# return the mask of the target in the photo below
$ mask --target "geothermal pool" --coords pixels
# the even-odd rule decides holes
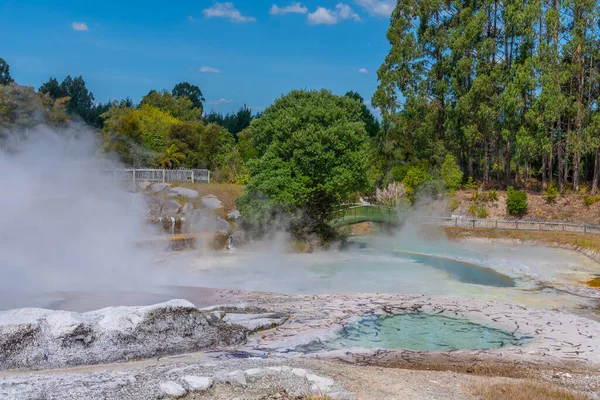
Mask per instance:
[[[408,313],[388,316],[369,315],[345,326],[333,338],[326,340],[316,340],[304,345],[298,346],[295,351],[306,353],[352,348],[405,349],[421,351],[445,351],[469,349],[482,349],[487,350],[501,348],[507,346],[517,346],[523,344],[529,338],[519,338],[507,331],[474,323],[467,320],[420,313]]]
[[[243,297],[215,297],[211,289],[227,289],[295,294],[387,293],[436,295],[491,300],[565,311],[598,319],[594,311],[598,306],[598,301],[554,289],[551,286],[577,285],[600,272],[599,264],[574,252],[543,247],[476,242],[456,243],[445,241],[426,241],[400,235],[399,237],[355,237],[348,249],[317,252],[310,254],[291,254],[275,243],[268,248],[252,245],[247,248],[227,252],[207,253],[200,250],[160,253],[151,267],[154,278],[149,285],[146,276],[139,276],[139,283],[128,290],[109,288],[81,288],[69,286],[61,290],[29,296],[17,303],[9,293],[0,294],[0,309],[30,306],[81,311],[87,311],[115,305],[146,305],[177,298],[185,298],[200,306],[208,306],[225,302],[244,301]]]

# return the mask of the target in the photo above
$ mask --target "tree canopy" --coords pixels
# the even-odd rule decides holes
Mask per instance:
[[[598,122],[598,108],[600,60],[600,9],[594,1],[585,0],[536,2],[517,0],[485,0],[478,2],[397,2],[387,35],[391,49],[378,71],[379,85],[371,102],[382,109],[385,130],[378,152],[385,154],[390,164],[426,162],[439,169],[448,153],[455,155],[466,176],[480,179],[488,186],[494,177],[499,184],[509,186],[524,178],[525,186],[533,175],[545,186],[557,181],[562,191],[568,182],[577,190],[581,178],[591,180],[593,190],[597,189],[600,164],[600,134]]]
[[[13,82],[14,81],[11,76],[10,73],[10,69],[9,65],[4,59],[0,58],[0,85],[7,85]]]
[[[263,230],[271,228],[282,217],[294,234],[302,236],[308,233],[315,233],[322,239],[330,239],[335,233],[327,223],[333,212],[355,192],[369,188],[369,158],[370,154],[367,134],[362,120],[361,103],[347,96],[337,96],[326,90],[316,91],[295,90],[278,99],[265,110],[264,114],[250,125],[252,143],[259,157],[248,162],[250,177],[244,194],[235,202],[249,225]]]

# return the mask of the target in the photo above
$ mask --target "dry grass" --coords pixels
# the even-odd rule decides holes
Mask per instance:
[[[529,381],[515,382],[508,382],[479,384],[473,387],[473,393],[482,400],[587,400],[587,396],[561,388],[553,387],[547,384],[543,384]]]
[[[525,231],[476,228],[466,228],[444,227],[444,231],[449,239],[478,238],[501,239],[509,240],[532,241],[553,246],[578,247],[600,252],[600,235],[595,235],[554,231]]]
[[[208,184],[196,183],[192,184],[190,183],[183,183],[179,184],[173,184],[173,187],[184,187],[193,189],[199,192],[198,202],[201,197],[211,194],[215,195],[222,202],[225,209],[227,210],[231,210],[235,208],[235,198],[242,194],[244,189],[244,185],[230,184],[224,184],[212,183]]]

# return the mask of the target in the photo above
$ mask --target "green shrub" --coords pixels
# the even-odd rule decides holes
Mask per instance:
[[[452,155],[447,155],[442,165],[441,172],[441,178],[444,185],[447,190],[451,192],[455,191],[460,188],[462,181],[463,177],[463,173],[457,165],[456,161],[456,157]]]
[[[426,171],[422,168],[415,166],[411,166],[407,172],[402,183],[403,183],[406,190],[406,195],[412,203],[418,195],[420,190],[428,183],[433,180],[432,176]]]
[[[474,204],[474,203],[469,206],[468,213],[471,216],[476,217],[478,212],[477,204]]]
[[[555,185],[552,183],[544,193],[544,195],[548,203],[552,204],[555,200],[557,197],[559,193]]]
[[[477,185],[474,181],[472,177],[469,177],[468,180],[467,184],[465,184],[465,188],[470,189],[477,189]]]
[[[512,187],[508,187],[506,204],[507,208],[507,211],[510,215],[521,216],[527,213],[528,207],[528,203],[527,194],[523,191],[517,190],[516,192]]]
[[[471,194],[471,198],[469,198],[473,201],[478,201],[480,198],[480,194],[479,190],[475,189],[474,189]]]
[[[585,196],[584,199],[584,204],[589,207],[590,206],[599,201],[600,201],[600,195],[591,195],[589,196]]]
[[[491,201],[497,201],[499,197],[497,191],[494,189],[490,189],[492,190],[488,191],[488,199]]]
[[[410,165],[402,165],[398,166],[395,166],[389,171],[388,175],[392,182],[402,182],[404,179],[407,173],[411,167]]]
[[[483,219],[487,218],[488,216],[488,211],[485,205],[481,205],[477,211],[477,217]]]
[[[451,197],[449,201],[448,206],[449,211],[453,212],[454,211],[459,207],[459,202],[457,198],[455,197]]]

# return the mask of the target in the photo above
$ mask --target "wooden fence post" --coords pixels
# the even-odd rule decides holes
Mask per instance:
[[[193,185],[194,182],[194,170],[192,170],[191,173],[191,181]]]
[[[162,173],[162,181],[164,184],[165,180],[165,171],[163,168]]]

